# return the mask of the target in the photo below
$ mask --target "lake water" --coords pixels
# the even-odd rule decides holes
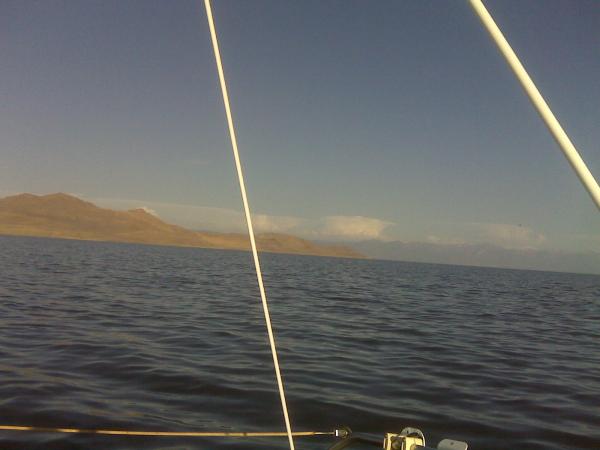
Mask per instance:
[[[422,429],[431,445],[446,437],[468,441],[471,449],[600,449],[600,276],[266,254],[261,259],[293,425],[296,430],[329,430],[342,425],[376,436],[411,425]],[[240,252],[0,236],[0,424],[184,431],[284,430],[251,254]],[[287,438],[263,440],[81,436],[0,431],[0,448],[109,449],[209,448],[218,449],[286,448]],[[296,438],[297,449],[326,449],[332,438]]]

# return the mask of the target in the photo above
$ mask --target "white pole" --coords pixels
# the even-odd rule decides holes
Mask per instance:
[[[286,428],[290,449],[294,450],[293,434],[289,417],[283,382],[278,359],[274,334],[272,327],[259,259],[245,185],[234,125],[233,121],[223,67],[219,49],[218,41],[213,18],[210,0],[204,0],[217,68],[230,136],[231,143],[235,161],[243,204],[244,208],[256,273],[271,350],[274,366]]]
[[[527,94],[569,162],[598,208],[600,210],[600,187],[573,144],[561,126],[509,44],[481,0],[469,0],[471,5],[477,14],[495,42]]]

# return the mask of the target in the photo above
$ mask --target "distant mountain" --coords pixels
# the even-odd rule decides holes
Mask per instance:
[[[600,274],[600,253],[596,252],[576,253],[546,250],[526,249],[509,249],[489,244],[441,244],[418,242],[403,242],[399,241],[387,242],[372,240],[352,244],[355,249],[371,258],[445,264],[480,266],[534,270],[540,270]]]
[[[166,223],[143,209],[137,209],[126,211],[117,211],[98,207],[94,204],[64,193],[58,193],[40,196],[31,194],[21,194],[0,199],[0,234],[106,241],[209,248],[249,250],[250,246],[248,235],[192,231],[178,226]],[[270,252],[357,258],[363,256],[350,248],[343,246],[317,244],[294,236],[270,233],[259,235],[256,240],[260,251]]]

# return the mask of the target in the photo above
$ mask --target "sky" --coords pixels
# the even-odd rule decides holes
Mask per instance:
[[[600,251],[600,215],[467,1],[216,0],[213,9],[251,206],[258,230],[291,233],[315,239],[350,241],[369,239],[448,244],[485,243],[507,247],[577,252]],[[0,5],[0,194],[67,192],[110,208],[146,207],[168,221],[197,229],[243,231],[241,202],[203,2],[142,0],[37,1],[1,0]],[[594,175],[600,180],[600,2],[593,0],[489,0],[485,3]]]

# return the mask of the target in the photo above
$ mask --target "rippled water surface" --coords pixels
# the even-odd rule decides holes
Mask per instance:
[[[328,430],[343,424],[374,435],[411,425],[421,428],[433,444],[445,436],[468,441],[473,449],[545,449],[600,448],[600,276],[267,254],[261,257],[294,428]],[[29,238],[0,237],[0,416],[2,424],[172,430],[280,430],[284,428],[250,253]],[[173,449],[177,448],[250,449],[286,448],[286,439],[267,440],[113,437],[0,432],[0,448]],[[329,438],[298,438],[297,449],[325,449],[332,442]]]

